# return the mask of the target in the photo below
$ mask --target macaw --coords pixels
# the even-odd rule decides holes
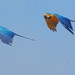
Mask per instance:
[[[0,26],[0,38],[2,42],[11,46],[12,46],[13,38],[15,35],[21,37],[31,40],[35,41],[33,40],[35,39],[33,39],[19,35],[9,30],[4,27]]]
[[[47,25],[51,30],[56,31],[56,27],[59,21],[69,32],[72,32],[70,33],[75,34],[73,32],[73,28],[71,24],[71,22],[75,22],[75,21],[74,21],[62,16],[55,13],[54,15],[49,13],[45,13],[44,16],[45,20],[47,24]]]

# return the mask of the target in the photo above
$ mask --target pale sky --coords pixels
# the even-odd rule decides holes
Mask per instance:
[[[43,16],[44,13],[54,13],[61,14],[61,15],[69,18],[73,20],[75,20],[75,0],[0,0],[0,26],[2,26],[8,28],[8,29],[13,31],[17,33],[18,34],[28,37],[33,38],[36,40],[35,42],[22,38],[16,36],[14,39],[13,46],[10,46],[5,44],[0,41],[0,75],[75,75],[75,35],[73,35],[62,26],[61,23],[58,23],[57,28],[56,27],[57,31],[58,32],[54,32],[50,30],[47,26]],[[72,25],[74,29],[74,34],[75,32],[75,23],[72,23]]]

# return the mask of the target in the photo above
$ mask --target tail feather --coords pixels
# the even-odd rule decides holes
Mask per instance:
[[[74,20],[70,20],[73,22],[75,22]]]
[[[26,39],[28,39],[34,41],[36,40],[26,37],[16,34],[15,35],[21,37],[22,37]]]

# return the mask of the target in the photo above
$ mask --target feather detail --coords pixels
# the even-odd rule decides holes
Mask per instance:
[[[71,31],[73,31],[73,28],[71,24],[71,20],[65,17],[61,16],[57,14],[55,14],[55,15],[60,22],[67,30],[73,34],[75,34]],[[74,21],[73,20],[73,22],[74,22]]]

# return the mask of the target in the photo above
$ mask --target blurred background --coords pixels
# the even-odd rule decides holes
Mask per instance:
[[[73,35],[68,31],[59,23],[58,24],[57,28],[57,32],[54,32],[49,29],[46,24],[43,14],[46,13],[56,13],[69,18],[73,20],[75,20],[75,0],[0,0],[0,26],[6,27],[7,28],[12,31],[16,32],[18,34],[28,37],[33,38],[36,40],[35,42],[22,38],[15,36],[14,39],[13,46],[10,46],[5,44],[0,41],[0,75],[74,75],[75,73],[75,35]],[[74,29],[75,30],[75,23],[72,23],[72,25]],[[75,32],[74,30],[74,34]]]

